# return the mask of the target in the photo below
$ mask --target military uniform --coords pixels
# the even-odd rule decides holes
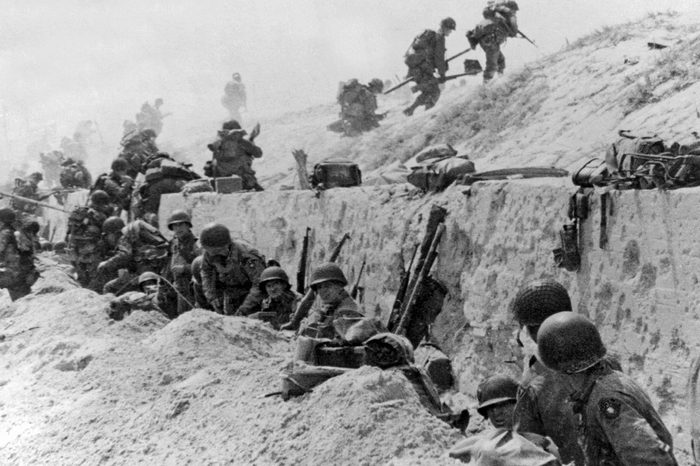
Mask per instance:
[[[145,130],[132,135],[126,136],[122,143],[123,149],[119,156],[127,161],[129,165],[126,174],[134,180],[139,173],[145,173],[147,160],[154,156],[158,153],[158,148],[153,139],[157,136],[153,130]]]
[[[572,395],[573,409],[579,420],[579,439],[585,455],[585,466],[606,466],[610,465],[633,466],[646,464],[661,465],[678,465],[671,450],[673,446],[672,437],[644,391],[630,378],[624,374],[603,366],[599,369],[587,374],[589,378],[581,391]]]
[[[485,8],[483,14],[485,19],[476,26],[474,30],[468,32],[467,37],[473,49],[478,44],[485,51],[486,63],[483,73],[484,82],[491,80],[495,73],[503,73],[506,65],[505,58],[500,48],[505,42],[508,37],[515,37],[518,31],[516,16],[517,4],[512,1],[507,2],[498,2]]]
[[[119,208],[119,210],[129,210],[131,202],[131,198],[133,190],[134,182],[133,178],[127,175],[120,175],[114,172],[99,175],[92,188],[94,190],[98,189],[106,192],[110,197],[110,202]]]
[[[68,221],[68,228],[66,236],[66,241],[71,253],[71,261],[77,275],[77,279],[81,286],[86,287],[95,291],[100,291],[97,284],[97,266],[103,258],[101,241],[102,225],[109,216],[93,207],[79,206],[71,214]]]
[[[290,289],[283,292],[282,295],[274,299],[267,295],[261,296],[261,301],[246,307],[240,311],[237,315],[247,316],[259,319],[270,323],[277,331],[283,325],[289,322],[296,309],[298,304],[303,296]]]
[[[520,383],[514,415],[514,421],[515,429],[520,433],[533,433],[550,437],[558,447],[563,464],[573,462],[577,465],[584,465],[583,451],[578,443],[577,428],[577,422],[571,409],[571,405],[567,400],[571,392],[571,388],[561,375],[543,365],[533,356],[529,366],[526,370]]]
[[[75,188],[86,189],[92,185],[92,178],[86,167],[80,162],[67,161],[62,164],[63,166],[60,176],[60,182],[63,188],[70,189],[77,189]]]
[[[202,283],[201,272],[202,256],[200,255],[194,259],[191,265],[191,274],[190,291],[193,298],[195,307],[203,309],[212,310],[212,308],[207,299],[204,293]]]
[[[234,119],[240,122],[241,120],[240,107],[246,108],[247,99],[245,85],[240,80],[240,78],[236,79],[234,79],[226,84],[224,91],[224,95],[221,100],[222,105],[229,111],[229,115],[231,119]]]
[[[378,121],[383,117],[375,113],[378,107],[375,93],[371,90],[369,86],[359,83],[357,79],[352,79],[342,87],[337,99],[341,107],[340,115],[343,126],[343,130],[347,136],[352,136],[358,134],[364,131],[368,131],[379,126]]]
[[[250,141],[242,137],[246,134],[245,130],[239,129],[233,130],[225,130],[219,131],[219,139],[208,146],[213,153],[214,169],[212,174],[216,177],[227,177],[233,175],[241,176],[242,180],[243,188],[248,189],[262,190],[255,176],[255,172],[252,168],[253,159],[262,157],[262,149]]]
[[[228,256],[211,256],[206,250],[203,254],[201,274],[203,291],[205,296],[216,312],[227,315],[233,315],[238,312],[244,315],[250,314],[250,308],[254,306],[256,301],[260,301],[260,291],[258,285],[260,275],[265,267],[265,261],[258,251],[238,242],[232,242],[229,247]]]
[[[309,313],[307,320],[300,330],[300,334],[309,337],[334,339],[336,336],[345,337],[336,331],[334,324],[341,328],[345,328],[349,326],[344,324],[356,322],[363,317],[363,313],[357,302],[351,296],[343,289],[340,300],[334,303],[324,303],[319,299],[316,300]]]
[[[413,40],[411,49],[406,57],[405,62],[409,68],[406,76],[416,82],[411,91],[420,93],[411,107],[404,112],[410,115],[417,106],[425,105],[426,110],[433,107],[439,99],[441,92],[439,87],[440,81],[434,74],[436,70],[440,77],[444,78],[448,66],[445,57],[445,35],[432,30],[427,30]]]
[[[26,284],[21,282],[24,280],[21,274],[20,255],[17,244],[14,228],[9,225],[5,224],[0,226],[0,288],[6,288],[8,291],[12,300],[16,300],[28,293]]]
[[[29,199],[38,200],[38,188],[39,178],[30,177],[26,179],[16,179],[12,194]],[[39,208],[36,204],[13,198],[10,202],[11,208],[20,214],[35,214]]]
[[[15,233],[16,241],[19,257],[19,269],[20,279],[16,288],[16,294],[25,295],[31,293],[31,286],[36,282],[39,277],[39,273],[36,268],[34,261],[35,257],[35,251],[40,250],[41,246],[35,232],[23,229]],[[35,231],[38,231],[39,227],[37,223]]]
[[[190,232],[183,238],[174,237],[171,242],[170,259],[167,274],[168,279],[172,281],[177,295],[177,314],[179,315],[191,309],[194,304],[194,298],[191,291],[190,283],[192,279],[191,266],[193,261],[201,252],[198,246],[196,237]]]
[[[137,290],[136,278],[144,272],[149,271],[160,274],[168,261],[169,243],[156,228],[143,220],[138,219],[125,226],[123,234],[118,243],[116,254],[100,265],[100,272],[114,272],[124,268],[129,272],[122,275],[118,278],[107,283],[104,287],[104,292],[119,294],[123,292]]]

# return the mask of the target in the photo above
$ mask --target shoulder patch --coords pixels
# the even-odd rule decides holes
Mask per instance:
[[[606,419],[612,420],[617,418],[620,414],[621,408],[621,403],[618,399],[612,398],[604,398],[599,401],[599,410],[601,415]]]

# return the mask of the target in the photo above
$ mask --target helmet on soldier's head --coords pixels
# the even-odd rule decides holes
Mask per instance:
[[[66,243],[63,241],[57,241],[53,246],[53,250],[57,253],[61,253],[65,251],[66,247]]]
[[[218,223],[210,223],[202,229],[200,236],[200,244],[204,247],[215,248],[227,246],[232,243],[229,229],[225,225]]]
[[[40,246],[42,251],[46,251],[46,252],[54,250],[53,249],[53,245],[50,240],[45,239],[41,239],[40,242]]]
[[[75,160],[73,158],[69,157],[68,156],[61,164],[61,166],[69,166],[75,164]]]
[[[144,272],[139,276],[138,281],[138,285],[140,286],[144,283],[150,281],[158,281],[158,275],[153,272],[147,271],[148,272]]]
[[[39,223],[35,220],[31,220],[21,226],[21,230],[28,233],[36,235],[37,234],[38,234],[41,228]]]
[[[336,282],[344,286],[348,283],[344,274],[337,264],[329,262],[319,266],[311,273],[310,280],[310,285],[312,288],[324,282]]]
[[[368,86],[370,90],[376,93],[382,92],[383,90],[384,84],[381,79],[375,78],[370,81]]]
[[[236,130],[241,129],[241,126],[237,120],[230,120],[224,123],[223,122],[222,129],[225,130]]]
[[[95,190],[90,196],[90,203],[99,206],[104,206],[110,203],[110,197],[105,191],[101,190]]]
[[[111,216],[105,220],[102,226],[102,232],[105,234],[109,234],[118,232],[122,230],[125,226],[125,222],[120,217],[116,216]]]
[[[116,172],[128,170],[129,164],[124,158],[120,157],[118,157],[113,161],[111,165],[111,169]]]
[[[440,24],[441,28],[449,30],[455,30],[456,28],[456,23],[454,19],[450,17],[447,17],[442,20]]]
[[[43,174],[40,172],[34,172],[29,175],[29,178],[32,179],[36,180],[37,183],[43,180]]]
[[[162,98],[157,98],[155,101],[155,105],[158,106],[163,104],[164,102]]]
[[[503,375],[495,375],[485,380],[478,386],[477,393],[477,399],[479,403],[477,410],[482,416],[487,417],[487,412],[489,407],[506,402],[516,402],[518,387],[518,382],[511,377]]]
[[[236,72],[237,73],[233,73],[232,78],[237,81],[239,81],[241,80],[241,76],[240,73]]]
[[[188,224],[190,228],[192,227],[191,218],[189,214],[183,210],[174,210],[171,214],[167,222],[168,229],[173,230],[173,225],[180,223],[184,223]]]
[[[3,208],[1,209],[0,210],[0,222],[8,225],[14,223],[16,220],[16,215],[14,211],[10,208]]]
[[[276,266],[271,266],[273,267],[268,267],[263,270],[260,276],[260,280],[259,282],[260,288],[263,288],[266,283],[277,280],[284,282],[289,287],[289,278],[286,272],[280,267]]]
[[[528,282],[524,287],[519,290],[510,307],[516,321],[521,325],[534,326],[540,325],[547,317],[558,312],[571,311],[572,309],[571,301],[567,291],[560,283],[552,279],[542,279]]]
[[[603,343],[597,328],[590,320],[579,314],[572,312],[561,312],[546,318],[540,327],[537,335],[538,353],[538,358],[544,365],[553,370],[567,374],[572,374],[584,371],[599,362],[606,355],[606,348]]]

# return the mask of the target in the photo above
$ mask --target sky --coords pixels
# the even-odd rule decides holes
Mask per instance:
[[[117,153],[122,121],[133,118],[143,102],[162,97],[165,102],[163,110],[170,113],[161,139],[180,146],[193,142],[190,128],[223,120],[227,113],[220,103],[223,88],[233,72],[240,72],[248,89],[249,117],[270,116],[334,101],[339,81],[355,77],[365,81],[375,77],[397,79],[405,74],[403,56],[413,37],[424,29],[437,27],[441,18],[452,15],[458,28],[447,40],[448,55],[469,47],[463,34],[480,20],[484,1],[426,0],[175,0],[0,0],[0,162],[13,164],[26,155],[26,145],[45,131],[50,133],[52,145],[57,146],[62,136],[72,134],[79,120],[96,120],[105,144]],[[673,10],[700,21],[700,2],[687,0],[520,0],[519,22],[521,30],[538,44],[538,49],[522,40],[510,40],[503,50],[510,70],[555,51],[571,41],[604,26],[634,20],[650,12]],[[483,62],[483,53],[479,50],[471,53]]]

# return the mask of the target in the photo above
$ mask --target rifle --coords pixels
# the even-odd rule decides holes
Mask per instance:
[[[524,39],[531,43],[531,44],[537,48],[539,48],[534,41],[533,41],[523,33],[519,30],[516,32]]]
[[[382,94],[386,95],[402,87],[407,84],[413,80],[413,78],[409,78],[386,91]],[[452,60],[472,50],[473,49],[469,48],[447,59],[446,62],[447,63]],[[463,75],[465,74],[457,76],[451,77],[451,79],[453,79],[460,76],[465,76]]]
[[[0,198],[7,197],[26,202],[47,208],[52,209],[68,214],[72,213],[60,208],[37,200],[31,199],[17,195],[0,192]]]
[[[349,233],[345,233],[344,235],[333,251],[329,259],[329,262],[336,262],[337,259],[341,251],[344,244],[350,237]]]
[[[311,230],[308,226],[306,230],[302,245],[301,257],[298,266],[296,279],[297,281],[297,292],[304,293],[305,289],[305,280],[306,276],[308,259],[309,239],[309,234]]]
[[[302,319],[305,318],[312,306],[316,296],[316,292],[312,289],[310,287],[298,305],[288,324],[285,324],[282,329],[284,330],[291,329],[296,329],[299,325]],[[345,233],[329,258],[329,262],[335,262],[339,255],[344,244],[350,237],[349,233]]]
[[[466,73],[455,74],[457,75],[445,76],[444,78],[440,78],[438,82],[442,83],[461,77],[469,75],[474,75],[475,73],[473,72],[464,72]]]
[[[400,315],[400,311],[408,288],[409,281],[411,277],[411,271],[418,249],[418,244],[416,244],[414,248],[412,256],[408,268],[404,270],[403,263],[403,255],[401,255],[401,279],[400,286],[397,292],[388,321],[387,328],[392,329],[396,327]]]
[[[366,257],[365,257],[362,262],[361,267],[354,285],[353,286],[351,292],[351,298],[356,299],[358,295],[358,293],[361,287],[359,285],[361,278],[363,274],[366,263]]]
[[[411,321],[417,309],[417,302],[423,292],[424,284],[427,279],[433,264],[437,256],[437,249],[442,236],[446,228],[444,223],[440,223],[437,228],[429,249],[428,254],[420,271],[406,308],[401,317],[395,333],[402,335],[406,335],[408,329],[408,325]]]

